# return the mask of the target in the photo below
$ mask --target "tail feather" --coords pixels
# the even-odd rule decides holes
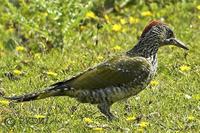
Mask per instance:
[[[70,87],[65,85],[59,85],[55,86],[51,86],[44,90],[40,92],[32,93],[19,96],[14,96],[10,97],[2,96],[4,98],[8,100],[10,100],[16,102],[21,102],[30,101],[42,99],[53,96],[62,96],[66,95],[66,93],[69,89],[70,91]]]

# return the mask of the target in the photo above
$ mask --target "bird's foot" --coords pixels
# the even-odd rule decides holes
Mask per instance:
[[[101,113],[102,113],[107,117],[109,121],[117,120],[119,118],[115,116],[110,112],[110,106],[112,105],[104,103],[102,104],[100,104],[97,106]]]
[[[107,117],[109,121],[118,121],[120,119],[118,117],[112,114],[110,115],[105,116]]]

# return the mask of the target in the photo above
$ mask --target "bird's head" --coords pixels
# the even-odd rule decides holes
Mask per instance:
[[[178,47],[182,48],[186,50],[189,50],[187,46],[182,42],[176,38],[175,37],[175,36],[172,30],[165,24],[159,21],[151,21],[145,28],[142,33],[140,39],[140,41],[143,40],[149,41],[149,43],[148,41],[149,45],[151,42],[150,42],[152,40],[154,39],[154,41],[152,41],[153,45],[157,45],[158,48],[162,46],[169,45],[174,45]]]

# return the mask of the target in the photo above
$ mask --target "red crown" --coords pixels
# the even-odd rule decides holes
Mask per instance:
[[[140,38],[143,38],[148,31],[154,26],[161,24],[165,24],[158,20],[154,20],[150,22],[144,29],[142,33]]]

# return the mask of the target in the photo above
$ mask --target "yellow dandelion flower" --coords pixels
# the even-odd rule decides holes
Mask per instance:
[[[195,100],[199,101],[200,99],[200,94],[195,94],[191,96],[193,97],[192,98]]]
[[[88,18],[97,19],[97,17],[94,12],[90,11],[86,13],[85,17]]]
[[[34,56],[35,59],[40,59],[41,58],[41,54],[39,53],[35,53]]]
[[[186,72],[191,70],[191,67],[186,65],[182,65],[182,67],[181,65],[179,69],[181,70],[179,71]]]
[[[197,9],[200,10],[200,5],[199,6],[198,4]]]
[[[113,47],[113,50],[118,51],[122,49],[119,45],[117,45]]]
[[[14,71],[13,69],[13,74],[16,75],[21,75],[22,73],[22,71],[15,69]]]
[[[140,122],[139,125],[141,128],[145,128],[150,124],[147,122]]]
[[[122,30],[122,28],[121,24],[115,24],[112,26],[112,30],[118,32]]]
[[[154,80],[153,79],[150,83],[151,86],[156,86],[160,83],[158,81]]]
[[[111,20],[109,16],[108,15],[104,15],[104,17],[107,23],[111,23]]]
[[[21,52],[25,51],[25,48],[22,46],[17,46],[16,49],[16,51]]]
[[[186,118],[190,121],[194,121],[195,119],[195,117],[191,115],[190,115]]]
[[[10,102],[6,100],[0,100],[0,104],[5,105],[9,105]]]
[[[198,17],[200,20],[200,15]]]
[[[92,119],[86,117],[82,119],[84,120],[83,121],[86,123],[92,123],[93,122]]]
[[[104,57],[100,55],[98,56],[97,57],[98,60],[102,60],[103,58]]]
[[[152,16],[153,14],[149,11],[145,11],[140,14],[145,17],[148,16]]]
[[[139,19],[138,18],[130,17],[129,18],[129,23],[131,24],[135,24],[139,22]]]
[[[126,120],[127,121],[133,121],[137,118],[134,116],[129,116],[131,117],[127,117]]]
[[[91,129],[94,131],[102,131],[103,129],[104,128],[96,127]]]
[[[120,18],[120,23],[123,25],[127,23],[126,20],[127,19],[122,18],[121,20]]]
[[[48,12],[45,12],[41,14],[44,18],[45,17],[48,16]]]
[[[9,27],[8,32],[12,33],[16,30],[14,28],[10,28]]]
[[[43,119],[47,116],[41,115],[34,115],[34,118],[39,119]]]
[[[81,25],[80,27],[80,31],[82,31],[86,29],[86,26]]]
[[[48,70],[47,75],[55,77],[59,74],[56,73],[51,71],[49,71]]]

